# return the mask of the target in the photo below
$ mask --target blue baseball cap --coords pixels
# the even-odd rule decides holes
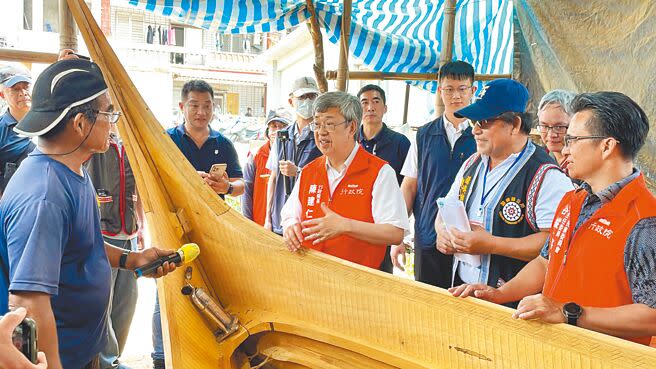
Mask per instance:
[[[460,118],[466,118],[477,121],[494,118],[506,112],[512,112],[525,113],[529,98],[529,93],[526,87],[522,84],[511,79],[497,79],[490,82],[483,87],[479,93],[476,102],[455,112],[454,115]]]

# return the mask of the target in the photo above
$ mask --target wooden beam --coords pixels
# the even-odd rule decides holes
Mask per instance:
[[[410,86],[411,85],[406,83],[406,85],[404,102],[403,121],[402,119],[403,124],[407,124],[407,119],[409,107]]]
[[[53,53],[49,53],[32,51],[4,48],[0,48],[0,60],[21,62],[32,63],[40,63],[49,64],[53,63],[57,61],[58,55]]]
[[[411,81],[433,81],[437,80],[437,73],[392,73],[369,71],[350,71],[348,74],[348,79],[353,80],[388,80]],[[511,78],[511,74],[479,74],[474,76],[476,81],[488,81],[500,78]],[[326,72],[326,78],[329,80],[333,80],[337,79],[338,71],[330,70]]]
[[[328,85],[324,71],[324,53],[322,36],[320,27],[316,15],[316,11],[313,0],[306,0],[307,7],[311,14],[311,16],[307,24],[313,41],[315,56],[315,61],[313,68],[320,92],[323,93],[328,90]]]
[[[352,0],[343,0],[343,10],[341,26],[340,47],[340,52],[336,88],[340,91],[346,91],[346,85],[348,78],[348,61],[350,37],[351,11]]]
[[[442,36],[440,58],[440,67],[452,60],[453,52],[454,33],[456,6],[456,0],[445,0],[444,18],[442,32]],[[436,92],[435,101],[435,113],[437,117],[441,116],[444,111],[444,104],[438,91]]]
[[[69,7],[67,0],[59,0],[59,19],[60,41],[60,49],[71,49],[77,52],[78,48],[77,37],[77,32],[76,28],[75,21]]]

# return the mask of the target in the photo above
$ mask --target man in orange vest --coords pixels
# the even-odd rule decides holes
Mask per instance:
[[[284,240],[291,252],[303,247],[315,249],[377,270],[383,259],[387,245],[400,243],[409,226],[405,204],[393,169],[389,164],[364,150],[356,141],[362,115],[362,108],[359,100],[354,96],[344,92],[328,92],[318,97],[314,104],[314,121],[310,124],[316,144],[323,155],[305,166],[295,184],[292,192],[281,213]]]
[[[270,155],[271,145],[275,142],[278,131],[285,128],[293,122],[292,114],[283,108],[279,108],[269,112],[266,122],[267,127],[265,133],[268,141],[258,149],[255,155],[249,154],[244,170],[244,174],[245,190],[242,199],[242,214],[246,217],[263,226],[265,222],[267,200],[267,190],[270,174],[270,170],[266,168],[266,164]]]
[[[462,285],[449,290],[457,297],[471,295],[497,303],[521,300],[513,317],[521,319],[538,319],[550,323],[567,323],[644,344],[649,344],[651,336],[656,334],[656,273],[653,266],[656,262],[656,200],[646,187],[643,175],[634,166],[633,160],[644,143],[649,129],[649,122],[643,110],[627,96],[615,91],[579,94],[572,103],[573,116],[564,139],[563,153],[570,176],[583,181],[581,188],[567,193],[559,204],[549,235],[541,254],[522,269],[516,277],[497,289],[483,285]]]

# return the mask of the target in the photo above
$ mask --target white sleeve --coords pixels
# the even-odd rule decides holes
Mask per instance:
[[[405,160],[403,166],[401,170],[401,176],[413,178],[418,178],[418,150],[416,142],[416,139],[412,139],[410,147]]]
[[[278,153],[277,144],[278,140],[273,140],[275,141],[271,144],[270,153],[266,163],[266,168],[272,172],[276,172],[278,169]]]
[[[299,197],[299,186],[301,182],[300,179],[302,174],[299,174],[296,181],[291,193],[288,198],[281,210],[281,225],[283,229],[283,233],[288,227],[301,222],[301,215],[302,209]]]
[[[456,175],[452,184],[445,198],[452,199],[457,199],[459,198],[460,190],[460,185],[462,181],[464,174],[464,169],[465,165],[468,161],[467,159],[460,168]],[[432,205],[437,206],[436,204],[432,204]]]
[[[396,227],[404,230],[404,235],[409,234],[409,222],[405,202],[399,187],[395,172],[389,164],[385,164],[380,170],[373,186],[372,195],[372,215],[376,224],[390,224]]]
[[[548,170],[544,178],[539,191],[535,207],[536,219],[537,226],[542,229],[547,229],[551,227],[553,218],[557,208],[565,193],[574,189],[571,179],[559,170]]]

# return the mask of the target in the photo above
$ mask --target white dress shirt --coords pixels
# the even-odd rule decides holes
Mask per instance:
[[[404,234],[408,234],[409,224],[405,203],[397,181],[395,172],[389,164],[385,164],[380,170],[373,185],[372,194],[372,211],[373,219],[375,224],[390,224],[396,227],[404,230]],[[301,222],[302,206],[299,197],[299,189],[302,173],[299,176],[289,197],[282,209],[281,216],[283,232],[290,226]],[[345,176],[349,166],[353,161],[360,145],[355,144],[353,149],[344,164],[344,168],[340,171],[331,166],[328,159],[326,162],[326,167],[331,197],[337,186]]]
[[[411,141],[411,145],[401,171],[401,175],[412,178],[418,178],[418,151],[416,139]],[[459,124],[457,128],[447,119],[446,115],[443,115],[442,119],[447,136],[447,139],[452,149],[457,139],[461,136],[463,131],[466,130],[469,125],[469,120],[466,120]]]

